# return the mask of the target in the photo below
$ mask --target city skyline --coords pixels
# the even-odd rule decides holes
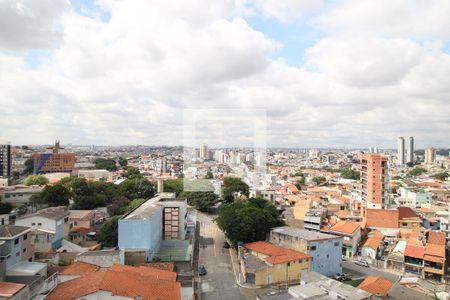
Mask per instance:
[[[290,147],[365,147],[394,148],[397,136],[416,136],[418,148],[446,147],[450,136],[450,108],[448,104],[450,69],[450,19],[447,2],[382,2],[366,3],[351,1],[293,1],[285,2],[264,0],[172,2],[169,6],[165,1],[128,1],[49,0],[44,1],[0,2],[0,102],[2,109],[0,138],[16,144],[36,144],[53,140],[55,136],[76,144],[177,144],[181,140],[183,128],[182,113],[187,108],[259,108],[267,110],[267,145]],[[249,129],[247,124],[237,124],[232,131],[236,145],[245,145],[245,135],[233,133]],[[204,130],[205,136],[214,133],[214,125]]]

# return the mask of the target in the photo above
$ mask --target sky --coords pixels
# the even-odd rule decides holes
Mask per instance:
[[[181,145],[187,130],[186,111],[199,110],[206,118],[197,120],[196,133],[198,140],[213,145],[241,146],[249,144],[262,133],[268,146],[301,147],[361,148],[366,147],[395,148],[398,136],[415,136],[416,147],[450,147],[450,1],[445,0],[120,0],[4,0],[0,2],[0,139],[16,144],[48,144],[59,138],[62,143],[109,145],[139,144],[154,145]],[[257,111],[265,124],[232,117],[240,110]]]

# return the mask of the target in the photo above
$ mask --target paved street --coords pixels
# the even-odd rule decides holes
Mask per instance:
[[[245,298],[241,295],[239,287],[235,282],[233,271],[228,250],[222,248],[225,239],[224,235],[212,221],[208,216],[199,213],[196,218],[200,223],[200,242],[199,265],[203,265],[206,267],[208,274],[200,277],[199,287],[200,291],[200,300],[214,300],[218,299],[223,300],[244,300]]]
[[[398,280],[400,276],[389,272],[384,272],[378,269],[372,268],[373,267],[368,267],[368,268],[357,265],[350,261],[343,261],[342,264],[343,268],[343,272],[353,279],[364,278],[362,277],[371,276],[381,276],[394,282]]]

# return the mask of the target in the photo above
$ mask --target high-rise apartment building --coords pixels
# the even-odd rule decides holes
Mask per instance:
[[[365,153],[360,156],[362,195],[362,199],[366,202],[367,208],[384,208],[389,202],[389,198],[388,185],[389,181],[388,176],[388,157],[383,155],[370,153]]]
[[[411,136],[410,135],[407,148],[406,163],[414,163],[414,138]]]
[[[200,147],[199,155],[200,159],[206,160],[207,158],[208,160],[208,148],[206,144],[204,143],[202,143]]]
[[[397,143],[397,165],[402,166],[406,165],[405,164],[405,141],[403,137],[399,137]]]
[[[10,143],[0,143],[0,177],[5,177],[7,178],[11,176],[12,156],[11,146]]]
[[[434,162],[436,154],[436,149],[431,147],[432,148],[429,148],[425,149],[425,163],[428,164],[432,164]]]
[[[34,174],[45,173],[67,172],[71,172],[74,170],[75,160],[75,154],[69,153],[64,153],[64,149],[60,147],[59,141],[56,141],[54,147],[49,147],[46,152],[40,153],[36,153],[33,155],[34,163]]]

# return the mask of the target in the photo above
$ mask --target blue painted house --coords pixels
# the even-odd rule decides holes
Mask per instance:
[[[284,227],[273,228],[270,234],[270,242],[290,249],[306,253],[312,256],[311,265],[311,270],[326,276],[331,276],[342,273],[342,253],[343,239],[342,237],[309,230],[283,226]]]

